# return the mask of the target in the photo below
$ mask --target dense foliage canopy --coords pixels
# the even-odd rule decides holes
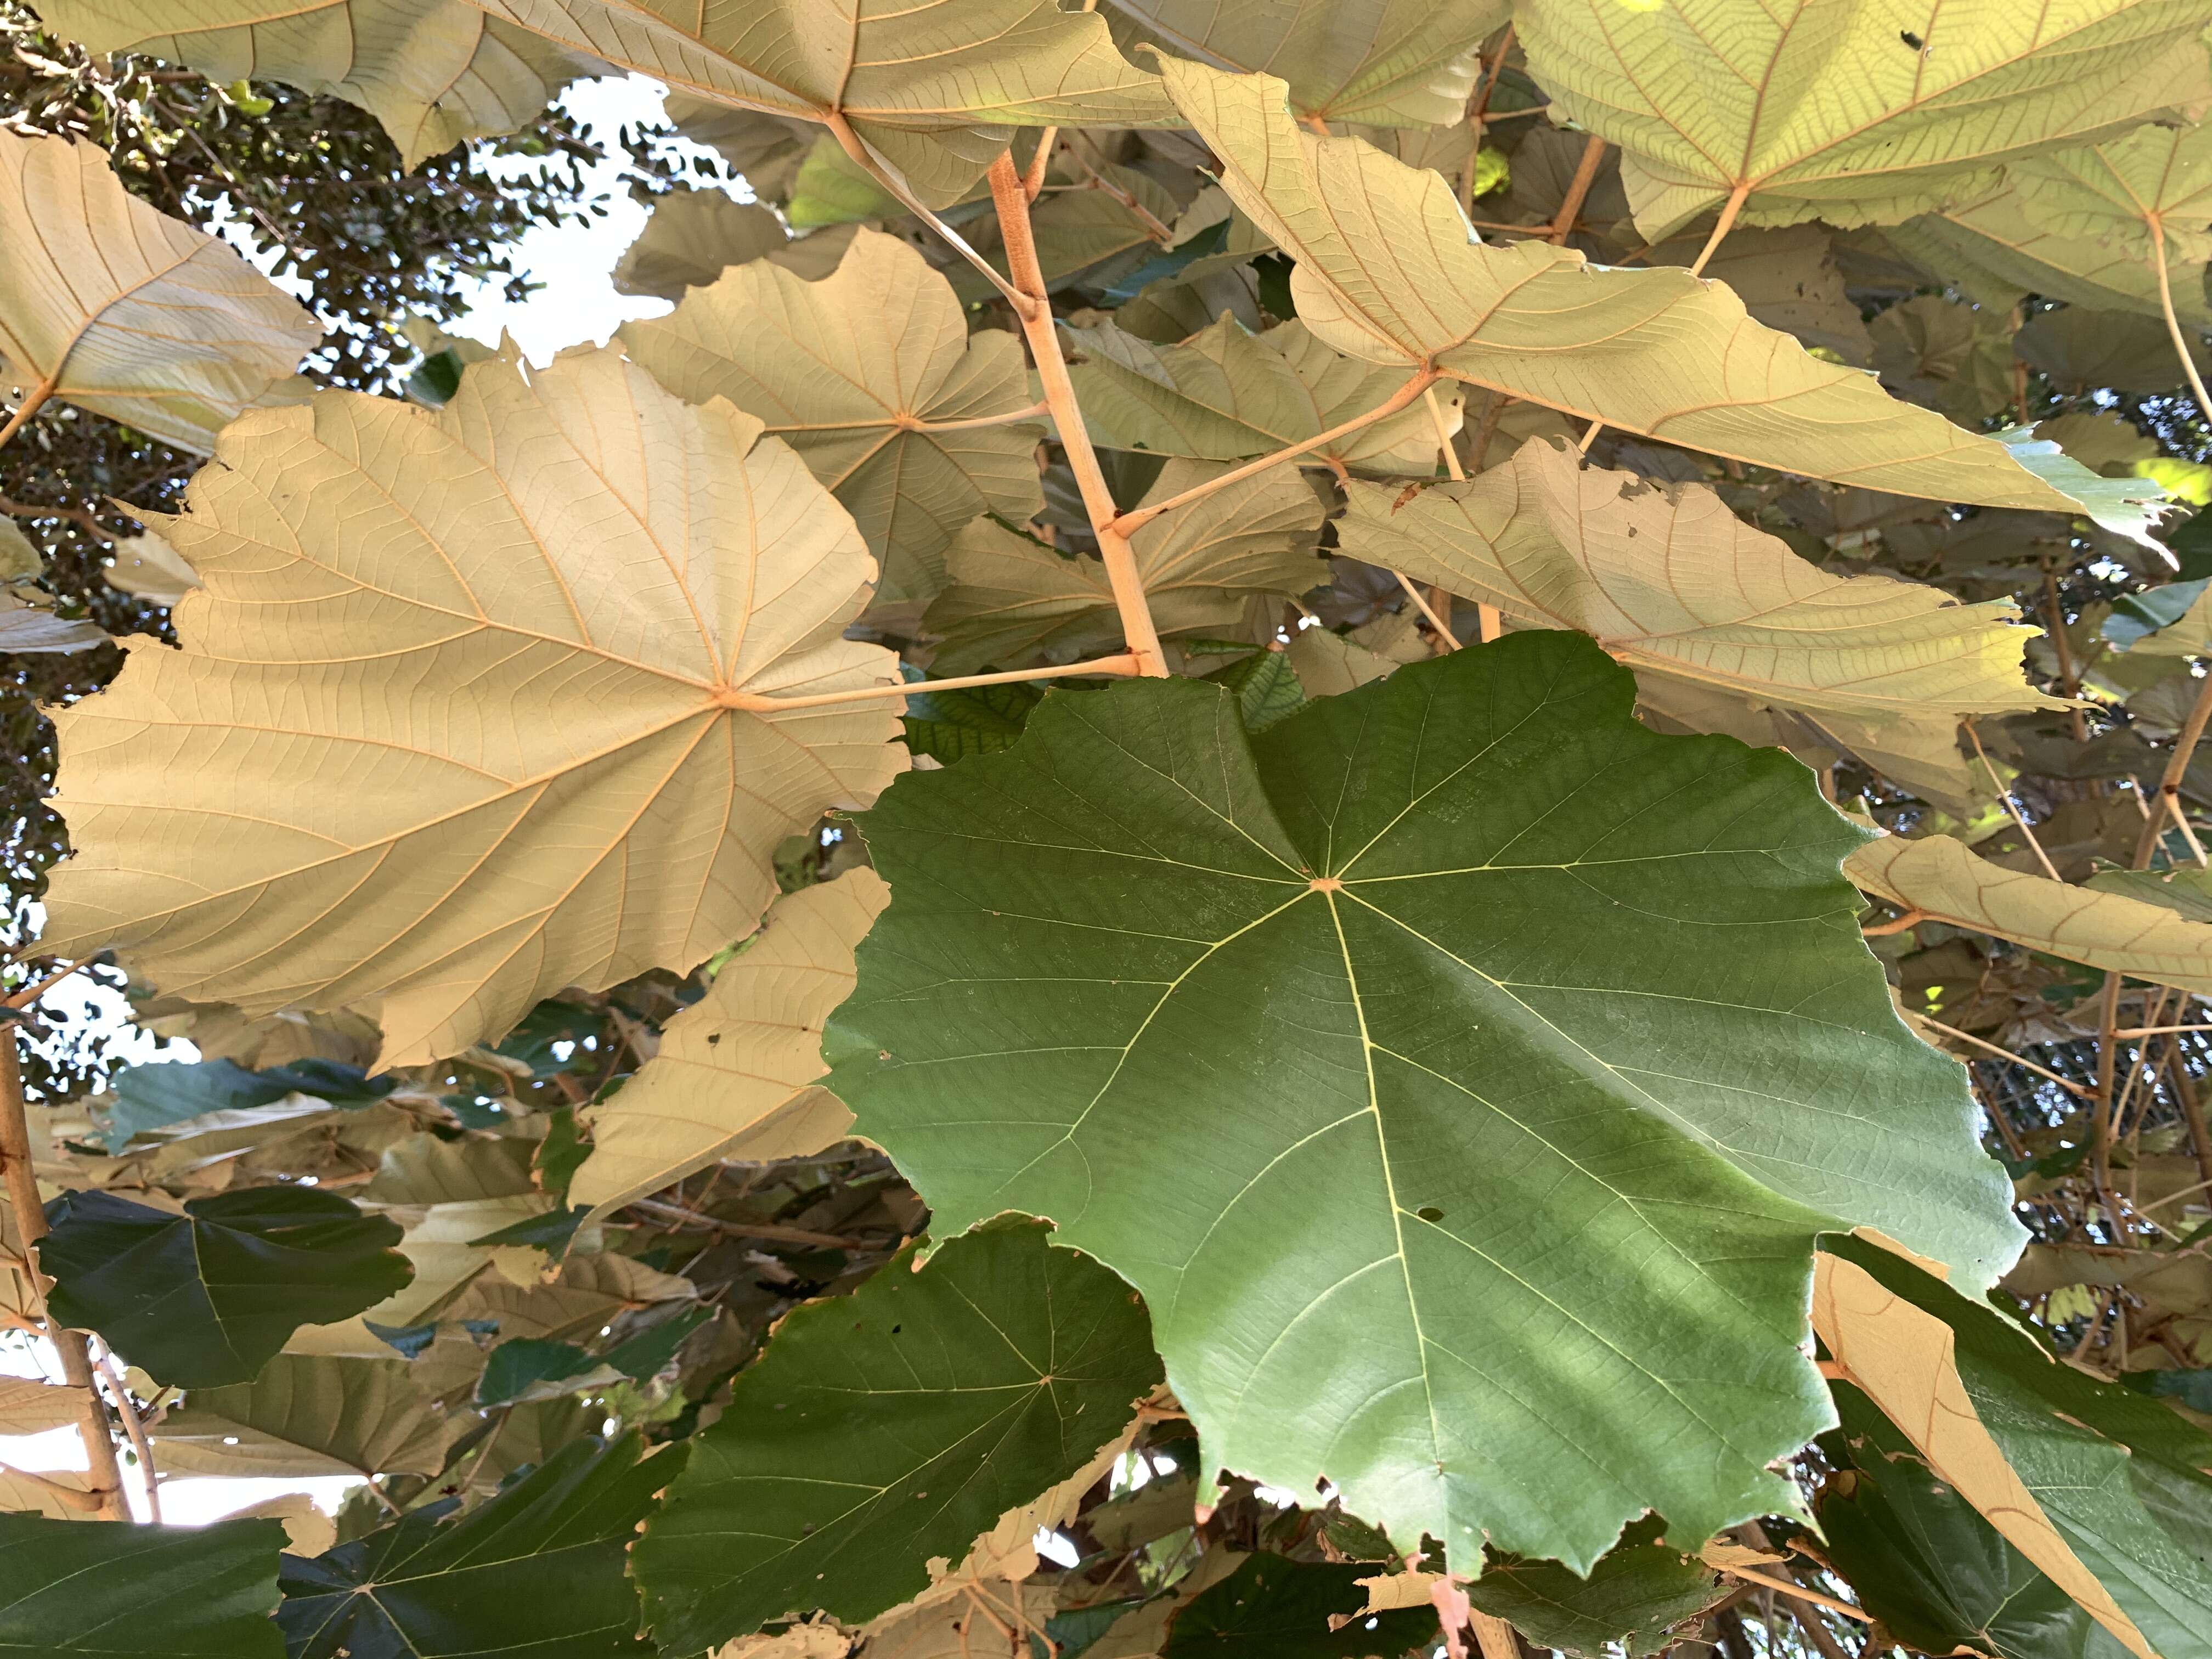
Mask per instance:
[[[11,668],[9,1044],[0,1054],[0,1316],[43,1374],[0,1384],[0,1433],[74,1429],[82,1472],[0,1471],[0,1652],[467,1659],[1139,1659],[1582,1656],[2212,1659],[2212,4],[2190,0],[1943,7],[1921,0],[957,0],[678,6],[653,0],[9,0],[0,75],[0,647]],[[553,102],[573,81],[626,72],[664,82],[675,126],[622,132],[627,185],[655,210],[613,280],[669,308],[542,362],[440,334],[527,226],[587,215],[602,144]],[[161,1522],[176,1475],[354,1478],[334,1518],[294,1495],[200,1529]],[[57,1024],[56,988],[82,974],[125,993],[135,1030],[192,1048],[126,1066]]]

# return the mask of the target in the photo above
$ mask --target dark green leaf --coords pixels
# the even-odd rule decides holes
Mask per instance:
[[[1985,1304],[1971,1301],[1887,1249],[1840,1236],[1826,1242],[1825,1249],[1863,1268],[1887,1289],[1950,1327],[1956,1370],[1978,1419],[2075,1557],[2094,1574],[2163,1659],[2206,1659],[2212,1655],[2212,1437],[2157,1401],[2055,1361],[2035,1338]]]
[[[686,1338],[713,1316],[712,1310],[700,1305],[684,1308],[606,1352],[603,1357],[607,1364],[636,1381],[645,1381],[659,1374],[673,1358]]]
[[[1660,1652],[1671,1644],[1677,1626],[1694,1619],[1727,1595],[1734,1587],[1698,1561],[1656,1541],[1662,1528],[1656,1520],[1633,1523],[1620,1543],[1601,1558],[1586,1579],[1553,1561],[1526,1561],[1509,1557],[1492,1565],[1467,1589],[1475,1607],[1510,1622],[1534,1643],[1587,1659],[1599,1659],[1617,1645],[1633,1659]]]
[[[467,1242],[473,1247],[525,1246],[538,1249],[556,1258],[564,1254],[590,1207],[580,1206],[540,1212]]]
[[[904,722],[907,744],[914,753],[927,755],[948,763],[966,756],[1001,750],[1019,735],[1029,714],[1043,695],[1033,686],[1015,683],[999,686],[974,687],[938,693],[922,690],[908,692]]]
[[[192,1389],[249,1382],[300,1327],[346,1320],[403,1289],[412,1280],[413,1266],[394,1249],[403,1231],[386,1218],[368,1216],[335,1193],[270,1186],[189,1200],[181,1217],[100,1192],[64,1194],[46,1206],[52,1229],[40,1246],[40,1263],[56,1281],[51,1309],[71,1328],[96,1331],[116,1350],[167,1385]]]
[[[830,1085],[950,1228],[1011,1209],[1038,1214],[1147,1293],[1177,1394],[1217,1468],[1300,1492],[1323,1478],[1407,1548],[1426,1533],[1471,1563],[1482,1540],[1586,1570],[1648,1509],[1691,1541],[1793,1500],[1770,1465],[1826,1425],[1828,1395],[1802,1350],[1815,1240],[1825,1231],[1871,1224],[1984,1285],[2018,1251],[2008,1183],[1978,1146],[1961,1069],[1907,1034],[1850,920],[1861,903],[1837,867],[1859,841],[1788,756],[1713,737],[1665,738],[1633,720],[1632,678],[1581,635],[1528,632],[1405,668],[1248,737],[1231,696],[1190,679],[1048,696],[1012,750],[896,780],[861,823],[894,900],[858,953],[859,988],[829,1022]]]
[[[575,1172],[590,1156],[591,1146],[580,1136],[574,1108],[564,1107],[550,1115],[548,1132],[538,1148],[533,1164],[540,1188],[558,1202],[565,1202],[569,1184]]]
[[[808,1304],[789,1315],[757,1363],[738,1376],[725,1413],[697,1439],[693,1463],[635,1547],[636,1569],[654,1633],[667,1651],[689,1654],[789,1613],[823,1607],[848,1622],[860,1623],[927,1587],[930,1557],[957,1562],[1000,1516],[1076,1472],[1128,1421],[1133,1404],[1159,1378],[1143,1307],[1115,1276],[1073,1252],[1049,1247],[1043,1227],[1000,1225],[946,1243],[919,1273],[909,1245],[849,1297]]]
[[[653,1651],[635,1638],[638,1601],[624,1572],[625,1550],[659,1487],[677,1474],[685,1453],[679,1446],[639,1462],[640,1440],[627,1435],[605,1446],[592,1439],[568,1444],[537,1469],[465,1515],[453,1517],[450,1502],[417,1512],[312,1560],[285,1557],[278,1614],[290,1659],[608,1659]]]
[[[1834,1389],[1844,1428],[1820,1441],[1838,1472],[1831,1476],[1817,1506],[1827,1558],[1895,1638],[1928,1653],[1946,1654],[1963,1646],[2002,1659],[2119,1659],[2125,1650],[2084,1610],[2000,1535],[1972,1507],[1929,1471],[1910,1444],[1856,1389],[1838,1382]]]
[[[218,1110],[249,1109],[270,1104],[295,1092],[318,1097],[339,1109],[362,1108],[385,1097],[398,1085],[396,1077],[369,1078],[358,1067],[329,1060],[311,1059],[261,1072],[250,1071],[226,1059],[193,1064],[155,1062],[119,1068],[112,1079],[114,1101],[100,1140],[111,1152],[118,1151],[137,1134]]]
[[[2116,599],[2101,630],[2104,639],[2123,652],[2145,636],[2166,629],[2179,621],[2205,590],[2207,580],[2202,577],[2194,580],[2177,580],[2139,592],[2122,594]]]
[[[1042,1634],[1052,1644],[1048,1659],[1077,1659],[1096,1644],[1125,1614],[1145,1604],[1145,1597],[1127,1597],[1060,1611],[1047,1622]],[[1032,1650],[1035,1659],[1048,1659],[1048,1652],[1032,1638]]]
[[[611,1367],[597,1357],[570,1343],[539,1339],[516,1339],[499,1344],[489,1355],[477,1384],[476,1402],[481,1410],[568,1393],[600,1381],[611,1380]]]
[[[1235,694],[1246,729],[1257,734],[1302,708],[1305,699],[1303,687],[1284,652],[1261,649],[1201,677],[1207,681],[1224,685]]]
[[[29,1515],[0,1514],[0,1655],[48,1659],[71,1655],[101,1656],[103,1659],[279,1659],[284,1646],[269,1614],[276,1606],[278,1558],[286,1537],[280,1523],[264,1520],[225,1521],[198,1528],[52,1520]]]
[[[1364,1659],[1368,1655],[1395,1659],[1417,1644],[1434,1641],[1438,1632],[1437,1615],[1425,1607],[1361,1616],[1367,1592],[1354,1581],[1376,1571],[1357,1565],[1297,1562],[1274,1554],[1252,1554],[1231,1577],[1205,1590],[1174,1616],[1161,1659]],[[1348,1620],[1338,1630],[1329,1628],[1332,1616]]]

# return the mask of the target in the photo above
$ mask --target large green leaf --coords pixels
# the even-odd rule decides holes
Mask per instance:
[[[1790,223],[1820,216],[1838,224],[1893,222],[1974,185],[2005,160],[2109,135],[2212,97],[2212,69],[2200,40],[2207,18],[2193,0],[2065,0],[2054,4],[1948,9],[1921,0],[1826,0],[1826,3],[1770,6],[1759,0],[1678,0],[1648,4],[1608,0],[1521,0],[1516,13],[1531,72],[1575,124],[1623,146],[1623,179],[1640,227],[1656,238],[1744,191],[1747,223]]]
[[[118,1351],[167,1385],[190,1388],[248,1382],[301,1325],[334,1323],[372,1307],[409,1285],[414,1269],[398,1250],[402,1228],[385,1217],[365,1215],[342,1195],[305,1188],[272,1185],[191,1200],[180,1216],[98,1191],[67,1194],[47,1206],[52,1228],[40,1246],[40,1263],[55,1281],[49,1305],[67,1326],[95,1331]]]
[[[1893,1254],[1857,1238],[1836,1238],[1826,1246],[1845,1267],[1828,1270],[1819,1301],[1823,1335],[1850,1380],[1868,1392],[1941,1477],[2130,1646],[2142,1641],[2161,1659],[2204,1659],[2212,1654],[2212,1437],[2160,1403],[2058,1362],[2026,1330]]]
[[[1820,1442],[1834,1468],[1817,1505],[1826,1559],[1850,1581],[1862,1602],[1899,1639],[1922,1651],[1948,1654],[1964,1647],[2002,1659],[2118,1659],[2126,1650],[1942,1480],[1855,1388],[1838,1383],[1836,1391],[1842,1429]]]
[[[1494,247],[1476,240],[1447,179],[1407,166],[1359,139],[1320,137],[1298,126],[1285,106],[1283,82],[1267,76],[1237,76],[1169,58],[1162,65],[1176,104],[1222,161],[1222,188],[1297,263],[1290,281],[1297,314],[1320,339],[1338,350],[1410,372],[1431,365],[1462,380],[1637,434],[1780,470],[1933,500],[2089,514],[2119,534],[2145,535],[2141,481],[2130,505],[2083,468],[2059,469],[1888,396],[1865,374],[1812,357],[1794,338],[1754,322],[1730,289],[1679,270],[1591,268],[1579,253],[1535,239]]]
[[[1218,1467],[1299,1492],[1322,1478],[1409,1548],[1425,1531],[1468,1563],[1481,1541],[1586,1569],[1646,1507],[1665,1515],[1678,1545],[1792,1498],[1767,1466],[1825,1425],[1827,1396],[1802,1352],[1814,1239],[1827,1229],[1872,1224],[1985,1285],[2018,1252],[2007,1182],[1975,1146],[1960,1071],[1907,1036],[1849,921],[1856,903],[1836,866],[1857,841],[1790,758],[1716,738],[1662,738],[1632,720],[1632,679],[1578,635],[1531,632],[1403,669],[1247,738],[1226,692],[1185,681],[1048,695],[1012,749],[902,780],[865,823],[872,855],[896,896],[859,954],[860,989],[830,1022],[831,1085],[951,1228],[1010,1209],[1052,1217],[1060,1242],[1093,1253],[1146,1292],[1171,1383]]]
[[[0,1514],[0,1655],[48,1659],[70,1655],[100,1656],[105,1659],[280,1659],[284,1647],[269,1613],[276,1605],[277,1560],[286,1536],[278,1522],[236,1519],[195,1528],[54,1520],[27,1515]]]
[[[1156,78],[1136,69],[1115,49],[1103,19],[1064,10],[1055,0],[938,0],[918,9],[909,0],[742,0],[712,5],[672,4],[667,0],[476,0],[482,9],[566,48],[662,81],[672,89],[714,103],[848,125],[855,136],[933,206],[945,206],[962,197],[1021,125],[1162,125],[1173,120]]]
[[[1485,38],[1507,21],[1510,0],[1370,0],[1352,6],[1334,0],[1110,0],[1128,21],[1121,33],[1163,45],[1180,55],[1227,68],[1279,75],[1288,83],[1292,106],[1302,118],[1389,127],[1444,125],[1461,122],[1477,70],[1476,55]]]
[[[531,122],[568,79],[603,70],[601,66],[490,17],[465,0],[46,0],[40,14],[53,29],[98,52],[135,51],[188,64],[217,83],[264,78],[345,99],[368,111],[384,125],[409,167],[471,137],[513,132]]]
[[[624,1571],[626,1548],[659,1490],[680,1468],[685,1452],[676,1447],[640,1462],[638,1438],[628,1435],[604,1445],[592,1438],[569,1443],[536,1470],[465,1515],[452,1516],[450,1502],[423,1510],[310,1561],[287,1556],[280,1580],[285,1598],[277,1613],[291,1659],[606,1659],[648,1651],[635,1642],[639,1602]]]
[[[1142,1306],[1113,1274],[1070,1252],[1048,1249],[1043,1228],[1006,1225],[947,1243],[919,1273],[909,1246],[851,1297],[802,1308],[786,1319],[759,1363],[738,1376],[724,1415],[696,1441],[693,1461],[634,1550],[653,1635],[669,1653],[690,1653],[790,1612],[821,1607],[853,1624],[872,1618],[927,1587],[930,1557],[957,1562],[1000,1516],[1082,1468],[1127,1422],[1133,1405],[1159,1378]]]

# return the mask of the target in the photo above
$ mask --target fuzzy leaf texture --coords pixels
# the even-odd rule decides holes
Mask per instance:
[[[1290,281],[1298,315],[1326,344],[1372,362],[1435,366],[1459,379],[1626,431],[1808,477],[1937,500],[2088,514],[2117,532],[2143,538],[2155,490],[2116,489],[2082,468],[2026,454],[1891,398],[1864,374],[1811,357],[1794,339],[1753,322],[1729,289],[1674,270],[1609,270],[1589,265],[1579,253],[1534,240],[1495,248],[1479,242],[1443,176],[1408,167],[1358,138],[1316,137],[1291,118],[1280,81],[1163,58],[1168,84],[1184,115],[1223,161],[1222,187],[1297,263]]]
[[[866,599],[873,564],[852,521],[783,445],[725,403],[694,410],[611,352],[580,349],[534,372],[502,359],[473,365],[441,410],[341,392],[235,422],[166,532],[203,579],[176,614],[184,652],[142,643],[112,689],[63,714],[61,796],[77,854],[53,881],[48,951],[112,946],[167,993],[263,1011],[381,1000],[387,1065],[430,1059],[501,1035],[538,1001],[569,983],[603,988],[656,966],[683,972],[750,930],[775,894],[772,850],[833,805],[864,804],[902,765],[896,697],[780,714],[757,699],[896,683],[890,653],[838,637]]]
[[[1431,1534],[1469,1571],[1481,1542],[1586,1569],[1644,1508],[1658,1509],[1678,1546],[1790,1501],[1767,1465],[1824,1425],[1827,1401],[1799,1345],[1816,1235],[1872,1224],[1985,1285],[2019,1250],[2002,1173],[1976,1149],[1960,1071],[1907,1036],[1849,921],[1856,904],[1836,864],[1857,842],[1788,757],[1718,738],[1665,738],[1632,722],[1631,678],[1580,636],[1530,633],[1405,669],[1248,737],[1225,691],[1182,681],[1048,696],[1012,749],[902,781],[865,826],[894,901],[860,951],[860,988],[830,1023],[831,1086],[915,1182],[943,1228],[1013,1209],[1042,1216],[1145,1291],[1170,1379],[1216,1466],[1299,1492],[1324,1478],[1400,1542]]]

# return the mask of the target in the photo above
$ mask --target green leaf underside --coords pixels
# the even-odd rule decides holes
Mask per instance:
[[[197,1063],[156,1062],[118,1068],[112,1081],[114,1100],[101,1140],[109,1152],[118,1152],[135,1136],[216,1110],[248,1109],[274,1103],[294,1093],[313,1096],[340,1108],[364,1107],[385,1097],[398,1084],[390,1077],[369,1078],[358,1067],[328,1060],[311,1059],[257,1073],[226,1059]]]
[[[863,1622],[927,1587],[930,1557],[957,1563],[1000,1516],[1075,1473],[1127,1422],[1133,1406],[1159,1378],[1141,1305],[1113,1274],[1068,1251],[1049,1249],[1042,1227],[1002,1226],[947,1243],[918,1273],[910,1245],[849,1297],[801,1307],[786,1320],[763,1358],[737,1378],[729,1408],[696,1442],[693,1461],[633,1552],[651,1626],[665,1651],[684,1654],[747,1632],[782,1613],[822,1607],[850,1623]]]
[[[641,1462],[637,1438],[629,1436],[604,1445],[592,1437],[571,1442],[537,1469],[464,1516],[450,1517],[451,1504],[434,1504],[312,1560],[286,1556],[281,1583],[286,1598],[277,1613],[294,1659],[608,1659],[648,1651],[636,1644],[637,1595],[624,1575],[625,1551],[657,1491],[683,1465],[684,1449],[673,1447]]]
[[[1855,1388],[1838,1383],[1835,1392],[1843,1428],[1820,1443],[1838,1468],[1853,1471],[1846,1482],[1830,1481],[1817,1507],[1826,1558],[1845,1573],[1863,1604],[1899,1639],[1923,1651],[1947,1654],[1963,1646],[2003,1659],[2120,1659],[2126,1649],[1929,1468],[1911,1446]]]
[[[1969,1301],[1900,1258],[1862,1240],[1831,1240],[1827,1248],[1873,1275],[1885,1288],[1948,1323],[1954,1335],[1956,1368],[1976,1415],[2064,1540],[2163,1659],[2212,1659],[2212,1438],[2159,1402],[2054,1361],[2033,1338],[1984,1304]]]
[[[860,951],[860,989],[830,1022],[831,1085],[951,1228],[1012,1209],[1042,1216],[1145,1292],[1170,1382],[1217,1467],[1303,1492],[1324,1477],[1407,1548],[1427,1532],[1463,1567],[1482,1542],[1586,1569],[1646,1507],[1667,1516],[1678,1543],[1792,1501],[1767,1465],[1826,1423],[1827,1397],[1802,1352],[1813,1239],[1826,1229],[1869,1224],[1984,1285],[2018,1251],[2002,1173],[1976,1150],[1960,1071],[1906,1036],[1850,921],[1857,901],[1835,872],[1856,839],[1788,757],[1717,738],[1662,738],[1631,720],[1632,678],[1581,636],[1529,633],[1403,670],[1246,738],[1228,694],[1185,681],[1048,696],[1012,750],[900,780],[863,824],[896,899]]]
[[[285,1534],[277,1522],[258,1520],[227,1521],[197,1528],[54,1520],[29,1515],[0,1514],[0,1653],[48,1659],[64,1655],[137,1656],[155,1659],[283,1659],[283,1643],[267,1615],[275,1604],[277,1560]]]
[[[249,1382],[301,1325],[331,1323],[361,1312],[407,1287],[414,1269],[395,1249],[403,1230],[384,1216],[368,1216],[337,1194],[270,1186],[192,1200],[180,1216],[98,1192],[70,1194],[48,1206],[53,1227],[40,1247],[41,1263],[56,1281],[51,1308],[72,1328],[95,1330],[120,1353],[170,1386],[194,1388]]]
[[[1355,1581],[1377,1571],[1370,1566],[1297,1562],[1271,1553],[1249,1556],[1232,1576],[1203,1591],[1175,1615],[1161,1659],[1392,1659],[1420,1644],[1433,1642],[1438,1628],[1437,1613],[1425,1607],[1360,1615],[1366,1593]],[[1332,1632],[1329,1619],[1348,1616],[1348,1622]]]

